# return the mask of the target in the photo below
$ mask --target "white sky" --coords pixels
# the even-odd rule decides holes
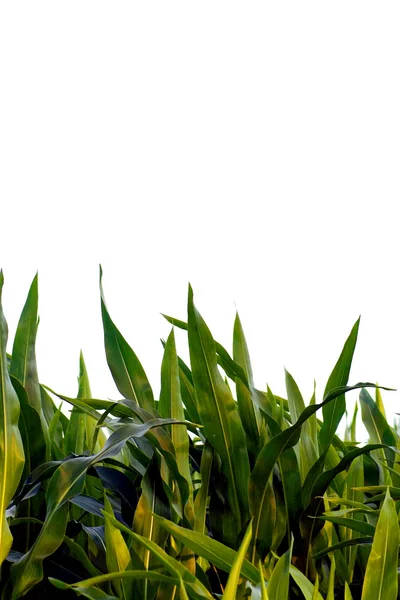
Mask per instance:
[[[188,280],[194,286],[195,302],[217,340],[230,349],[236,302],[247,337],[257,386],[285,394],[283,366],[293,374],[308,402],[316,377],[319,397],[357,315],[362,315],[359,339],[350,382],[370,380],[400,389],[399,234],[400,47],[398,2],[169,2],[39,1],[2,1],[0,8],[0,264],[5,272],[4,306],[12,338],[32,277],[39,270],[41,320],[37,348],[40,380],[65,395],[75,395],[79,349],[83,349],[95,397],[118,397],[104,358],[98,283],[98,263],[103,264],[105,296],[112,317],[141,360],[158,395],[162,351],[159,339],[168,335],[169,326],[158,313],[162,312],[185,319]],[[400,411],[399,392],[383,392],[388,412]],[[179,348],[185,357],[185,336],[179,335]]]

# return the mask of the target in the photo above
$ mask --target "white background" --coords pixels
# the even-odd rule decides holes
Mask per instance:
[[[308,403],[316,377],[318,400],[352,325],[361,312],[361,328],[350,383],[368,380],[400,388],[399,321],[399,196],[400,74],[399,2],[169,2],[39,1],[2,1],[0,11],[0,262],[5,274],[3,301],[12,339],[31,279],[39,269],[41,319],[37,350],[40,380],[63,394],[75,395],[79,350],[83,348],[95,397],[118,397],[104,358],[98,284],[98,263],[103,264],[105,296],[112,317],[141,360],[158,395],[162,350],[159,338],[168,336],[169,327],[159,312],[185,319],[188,280],[194,287],[196,304],[218,341],[230,349],[236,302],[247,337],[257,386],[284,395],[284,366],[294,375]],[[399,392],[383,393],[388,412],[400,411]],[[179,349],[186,357],[184,335],[178,335]]]

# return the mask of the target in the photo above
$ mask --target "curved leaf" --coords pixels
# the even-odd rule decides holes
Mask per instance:
[[[11,382],[7,366],[6,348],[8,333],[8,327],[3,312],[1,299],[4,280],[3,273],[0,270],[0,567],[7,556],[12,544],[12,537],[6,517],[6,510],[18,486],[24,467],[24,449],[18,425],[20,410],[20,406],[17,394]]]
[[[106,356],[108,364],[117,387],[120,392],[125,398],[133,400],[139,404],[140,406],[153,413],[155,409],[153,393],[149,382],[145,372],[138,358],[115,325],[110,316],[105,303],[102,285],[102,270],[100,266],[100,279],[101,309],[103,322]]]

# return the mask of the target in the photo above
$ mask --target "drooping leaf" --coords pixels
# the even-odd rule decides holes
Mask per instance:
[[[14,594],[16,599],[24,594],[43,578],[43,560],[55,552],[62,542],[64,536],[68,514],[68,499],[80,494],[84,485],[86,470],[103,459],[116,455],[127,441],[131,438],[144,436],[151,428],[176,422],[172,419],[154,419],[142,424],[124,424],[110,436],[101,450],[96,455],[73,458],[61,463],[54,473],[49,483],[46,494],[46,517],[42,528],[32,547],[23,557],[13,564],[11,571],[14,584]]]
[[[155,519],[172,535],[178,539],[198,555],[208,560],[212,564],[226,572],[230,572],[236,556],[235,551],[221,543],[201,533],[189,530],[161,517],[155,516]],[[242,564],[241,571],[242,576],[246,578],[253,583],[259,584],[259,572],[255,566],[245,559]]]
[[[142,544],[157,560],[171,575],[182,579],[191,597],[198,599],[203,598],[211,600],[211,595],[201,581],[173,557],[168,555],[163,549],[151,540],[132,531],[119,522],[110,515],[110,521],[119,529],[138,543]],[[152,572],[150,571],[139,571],[142,572]],[[160,517],[154,517],[158,520]]]
[[[297,422],[293,425],[268,441],[259,454],[256,464],[250,476],[249,490],[250,506],[251,515],[254,516],[254,529],[253,560],[254,560],[258,543],[263,543],[264,538],[264,534],[261,528],[263,521],[263,505],[269,482],[270,476],[277,461],[284,450],[295,446],[299,439],[302,425],[309,417],[317,411],[348,391],[365,387],[375,387],[375,385],[370,383],[360,383],[353,386],[343,386],[331,391],[326,397],[322,403],[309,406],[302,412]]]

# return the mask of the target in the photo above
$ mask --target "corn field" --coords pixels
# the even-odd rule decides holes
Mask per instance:
[[[156,400],[141,362],[110,316],[105,301],[100,270],[100,298],[106,359],[121,399],[116,401],[93,398],[82,353],[80,357],[77,397],[70,398],[40,382],[34,351],[38,324],[38,277],[33,279],[11,348],[1,302],[4,279],[0,274],[0,590],[2,600],[84,597],[99,600],[202,600],[221,599],[278,600],[297,599],[316,600],[397,600],[399,561],[400,435],[386,420],[381,389],[369,382],[348,384],[360,321],[353,326],[320,398],[304,399],[290,372],[286,372],[286,398],[275,395],[269,387],[261,391],[254,386],[250,356],[238,314],[235,319],[231,352],[216,342],[194,303],[193,290],[189,287],[186,321],[165,316],[172,327],[164,348],[161,370],[161,392]],[[358,389],[359,398],[342,437],[337,428],[346,413],[346,392]],[[191,364],[186,364],[177,353],[174,328],[186,330]],[[369,436],[368,444],[357,443],[355,422],[361,417]]]

